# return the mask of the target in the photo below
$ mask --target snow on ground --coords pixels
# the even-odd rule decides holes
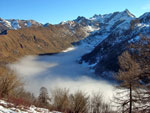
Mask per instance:
[[[0,22],[1,23],[5,25],[6,27],[11,28],[11,22],[10,22],[6,20],[2,19]]]
[[[148,27],[146,28],[150,27],[150,24],[140,23],[136,25],[140,28],[141,28]]]
[[[67,49],[61,52],[67,52],[71,51],[75,49],[74,47],[71,47]]]
[[[84,27],[85,31],[89,32],[93,32],[99,30],[101,28],[97,28],[93,26],[87,25],[89,26]]]
[[[40,108],[33,106],[27,107],[21,106],[17,106],[17,107],[11,103],[9,103],[3,100],[0,100],[0,113],[62,113],[60,112],[54,111],[50,112],[48,109]]]
[[[29,21],[27,21],[27,27],[31,27],[32,25],[33,24]]]
[[[15,29],[20,29],[21,27],[18,22],[18,20],[11,20],[13,21],[10,20],[12,28]]]
[[[108,33],[101,35],[89,36],[89,37],[82,40],[80,42],[83,48],[84,47],[85,48],[87,52],[93,51],[91,50],[94,49],[99,43],[100,45],[100,41],[101,42],[108,37],[109,33]],[[90,51],[87,51],[88,50]]]

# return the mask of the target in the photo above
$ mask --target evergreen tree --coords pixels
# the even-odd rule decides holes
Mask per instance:
[[[49,98],[47,89],[45,87],[41,87],[40,89],[40,93],[38,99],[40,106],[48,107],[46,106],[48,106],[51,99]]]

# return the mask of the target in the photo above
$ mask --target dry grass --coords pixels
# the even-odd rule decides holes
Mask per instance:
[[[61,51],[71,46],[71,43],[79,40],[84,37],[85,37],[85,35],[83,31],[76,31],[75,35],[67,26],[63,25],[51,25],[48,27],[38,27],[24,28],[17,30],[9,30],[7,35],[0,35],[0,55],[1,59],[0,60],[0,72],[1,70],[1,66],[5,65],[11,62],[13,62],[22,57],[26,55],[34,55],[48,53],[56,53]]]

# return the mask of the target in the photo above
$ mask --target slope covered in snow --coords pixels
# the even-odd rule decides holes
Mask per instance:
[[[77,43],[75,44],[81,44],[83,45],[91,48],[91,50],[95,48],[98,44],[104,40],[112,33],[117,34],[115,35],[120,35],[124,33],[125,32],[130,29],[131,21],[135,20],[135,16],[132,14],[127,10],[120,12],[115,12],[110,14],[100,15],[94,15],[92,18],[88,19],[87,19],[83,17],[79,17],[75,20],[73,22],[75,21],[76,22],[79,24],[86,26],[86,27],[91,26],[91,28],[98,28],[93,30],[92,30],[88,36],[84,39],[80,41]],[[74,26],[71,25],[73,24],[69,24],[72,27],[74,27],[75,25],[74,23]],[[66,23],[68,24],[67,22]]]
[[[100,36],[100,37],[104,35],[104,34],[108,34],[107,35],[101,42],[99,39],[99,43],[97,43],[96,47],[90,52],[82,57],[81,62],[85,62],[92,66],[94,69],[96,74],[107,79],[113,79],[114,75],[114,73],[118,71],[119,67],[118,61],[118,57],[122,52],[126,50],[129,44],[134,41],[137,41],[137,37],[142,36],[150,36],[150,14],[148,13],[143,14],[141,17],[137,18],[136,18],[127,10],[124,11],[120,13],[117,12],[112,14],[111,16],[109,14],[109,17],[113,17],[114,18],[109,19],[108,24],[104,29],[102,28],[95,34],[90,36],[89,39],[93,38],[93,42],[95,38],[95,37]],[[92,42],[91,40],[90,44]],[[94,64],[94,68],[93,66]]]
[[[29,107],[20,105],[21,106],[16,106],[12,103],[7,102],[3,100],[0,100],[0,113],[60,113],[62,112],[52,111],[52,112],[47,109],[43,108],[36,107],[32,105],[32,106]]]
[[[71,28],[70,29],[74,30],[75,29],[80,28],[84,29],[85,32],[90,35],[91,34],[99,33],[100,34],[109,33],[113,31],[120,30],[117,32],[121,32],[120,33],[124,31],[125,30],[129,29],[130,25],[130,22],[135,19],[135,16],[132,14],[127,10],[120,12],[116,12],[108,14],[102,15],[95,15],[92,17],[88,19],[84,17],[79,16],[78,18],[72,21],[70,21],[59,23],[63,25],[67,25]]]

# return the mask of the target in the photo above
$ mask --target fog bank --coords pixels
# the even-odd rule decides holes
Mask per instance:
[[[84,65],[78,64],[76,60],[80,58],[83,54],[85,54],[88,50],[83,47],[74,47],[64,51],[61,53],[49,56],[27,56],[21,59],[17,62],[9,65],[11,69],[16,71],[18,76],[22,78],[25,83],[25,87],[28,91],[32,92],[36,95],[40,94],[39,93],[39,89],[43,86],[45,87],[50,91],[51,89],[58,88],[69,88],[71,93],[78,90],[81,90],[85,92],[90,94],[94,92],[102,92],[106,100],[109,100],[113,95],[113,86],[105,81],[97,79],[94,74],[93,72],[88,69],[88,65]]]

